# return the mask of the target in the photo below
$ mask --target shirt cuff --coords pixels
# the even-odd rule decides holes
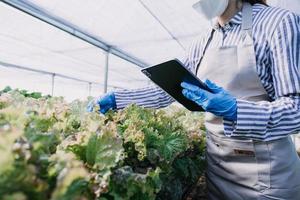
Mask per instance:
[[[237,100],[237,120],[235,121],[224,120],[224,132],[226,136],[231,137],[235,136],[240,137],[246,137],[255,134],[262,134],[266,131],[270,116],[270,109],[264,105],[261,105],[257,103],[244,100]]]
[[[127,94],[128,96],[128,92],[127,91],[123,91],[119,90],[121,91],[116,91],[114,92],[116,104],[116,109],[118,110],[123,109],[129,105],[130,103],[131,105],[131,101],[129,100],[125,100],[127,99],[121,98],[123,97]]]

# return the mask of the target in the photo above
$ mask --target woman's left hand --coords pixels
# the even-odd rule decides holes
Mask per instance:
[[[235,97],[234,97],[221,87],[218,86],[214,83],[209,80],[206,80],[205,83],[207,86],[211,91],[211,92],[205,90],[200,88],[200,87],[194,85],[186,82],[182,82],[181,85],[183,89],[182,94],[188,99],[195,102],[196,103],[204,109],[205,111],[210,112],[227,120],[236,121],[237,117],[237,102]]]

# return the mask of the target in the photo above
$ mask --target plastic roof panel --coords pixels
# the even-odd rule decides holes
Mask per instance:
[[[1,56],[2,61],[12,63],[23,66],[28,66],[32,68],[53,72],[60,73],[67,75],[73,75],[78,78],[92,79],[93,81],[95,78],[93,73],[86,68],[93,70],[100,70],[98,74],[101,74],[103,70],[100,66],[104,64],[104,52],[78,39],[40,21],[28,15],[7,6],[1,4],[0,9],[1,16],[0,21],[2,28],[0,31],[0,41],[1,43],[0,50],[5,56]],[[89,58],[81,59],[71,54],[79,52],[82,58],[85,55],[91,57]],[[94,49],[92,53],[90,49]],[[84,73],[81,75],[78,73]]]
[[[41,1],[37,0],[29,0],[25,1],[35,5],[42,10],[61,19],[62,21],[67,22],[106,42],[123,50],[148,63],[152,64],[176,57],[182,58],[185,51],[193,40],[209,27],[209,23],[202,19],[190,6],[198,0],[187,0],[183,1],[165,0],[156,1],[150,0],[92,0],[45,0]],[[283,1],[277,0],[269,0],[269,3],[283,7],[290,8],[294,11],[298,11],[300,6],[299,0],[287,0]]]
[[[209,27],[209,23],[202,19],[190,6],[198,0],[185,0],[181,1],[167,0],[70,0],[20,0],[36,7],[50,15],[111,45],[150,64],[161,62],[175,57],[181,58],[185,55],[185,51],[193,40],[198,37]],[[0,61],[31,68],[57,73],[92,82],[100,83],[91,87],[91,94],[98,97],[103,91],[105,61],[107,53],[100,49],[35,18],[0,2],[0,21],[1,25],[0,34]],[[109,58],[108,85],[109,91],[118,88],[136,88],[148,85],[149,81],[140,71],[139,67],[110,54]],[[26,88],[47,93],[51,92],[51,76],[0,67],[0,88],[9,85],[15,87]],[[55,81],[55,95],[65,95],[68,99],[77,98],[84,98],[89,92],[88,84],[64,79],[57,77]],[[300,14],[300,0],[268,0],[270,4],[289,9]]]
[[[91,0],[81,1],[67,0],[63,1],[59,0],[45,0],[43,1],[33,0],[28,1],[36,5],[44,11],[76,26],[114,46],[116,46],[129,53],[149,63],[156,63],[168,59],[176,57],[182,57],[185,50],[193,38],[203,30],[207,25],[190,6],[196,1],[194,0],[177,1],[175,4],[173,0],[163,0],[159,1],[143,0],[144,1],[136,0],[109,0]],[[179,38],[181,45],[176,42],[172,36]],[[154,18],[153,14],[159,18],[160,23]],[[173,33],[170,36],[169,32]],[[69,7],[66,9],[65,5]]]
[[[70,35],[31,16],[4,4],[0,2],[0,10],[1,16],[0,21],[1,25],[0,34],[0,61],[3,62],[25,67],[51,72],[89,81],[92,82],[98,82],[101,89],[98,90],[98,95],[103,92],[104,73],[106,53],[100,49]],[[114,56],[110,55],[109,59],[110,73],[108,88],[121,88],[125,85],[130,88],[134,88],[138,85],[148,85],[147,78],[140,73],[140,68],[134,65],[119,59]],[[6,78],[8,73],[1,66],[0,71],[0,79],[6,80],[6,85],[3,80],[0,83],[1,88],[7,85],[23,88],[35,88],[34,83],[21,78],[16,83],[12,79]],[[41,79],[36,80],[43,80],[43,77],[47,77],[45,81],[39,81],[49,83],[48,87],[52,87],[49,75],[41,75]],[[131,75],[126,76],[124,73],[116,69],[119,66],[123,66]],[[27,72],[20,70],[16,70],[16,73],[24,76]],[[40,83],[41,89],[39,90],[47,91],[42,89],[43,85]],[[37,78],[39,74],[34,73]],[[123,84],[123,82],[128,82],[128,84]]]

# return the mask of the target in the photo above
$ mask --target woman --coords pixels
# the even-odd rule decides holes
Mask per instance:
[[[290,136],[290,135],[300,131],[300,17],[292,13],[282,9],[267,6],[265,0],[202,0],[194,7],[210,19],[217,16],[217,23],[207,35],[201,38],[191,46],[185,61],[185,66],[196,74],[201,79],[210,79],[205,81],[211,92],[204,91],[196,86],[186,83],[182,83],[184,96],[206,109],[207,147],[207,159],[208,163],[207,178],[210,199],[216,200],[263,199],[300,200],[300,162],[298,158]],[[111,109],[121,109],[132,103],[145,107],[160,108],[167,106],[172,103],[173,99],[157,87],[150,87],[136,90],[123,90],[108,94],[94,102],[100,105],[102,114]]]

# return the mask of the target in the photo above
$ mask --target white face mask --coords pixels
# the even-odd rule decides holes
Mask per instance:
[[[214,18],[223,14],[227,7],[229,3],[229,0],[200,0],[200,1],[193,5],[193,8],[207,19],[210,20]]]

